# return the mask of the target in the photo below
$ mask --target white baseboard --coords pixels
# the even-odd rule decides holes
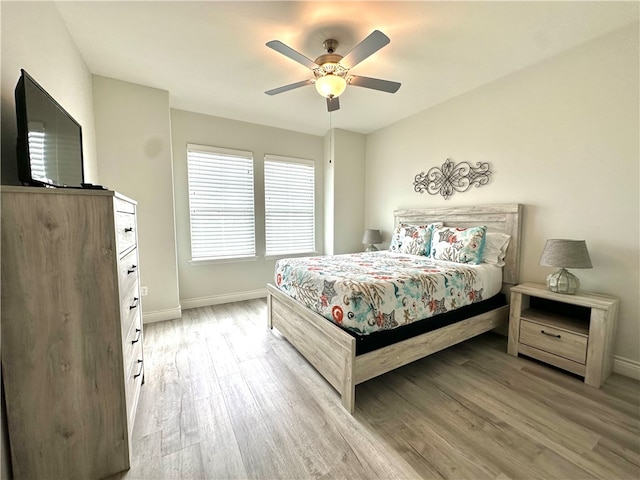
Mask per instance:
[[[171,320],[181,318],[182,314],[182,310],[181,306],[172,308],[144,313],[143,312],[142,317],[143,324],[153,323],[155,322]]]
[[[183,309],[187,309],[233,302],[241,301],[259,298],[263,298],[267,296],[267,292],[266,288],[251,291],[217,295],[187,299],[181,299],[181,304]]]
[[[622,357],[614,356],[613,365],[613,371],[618,374],[640,380],[640,362],[628,359]]]
[[[181,305],[177,307],[168,309],[148,312],[143,314],[143,324],[176,319],[182,317],[182,310],[187,309],[234,302],[259,298],[263,298],[267,296],[267,288],[251,291],[194,298],[181,300]]]

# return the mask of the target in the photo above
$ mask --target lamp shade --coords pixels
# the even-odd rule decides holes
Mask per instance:
[[[540,259],[539,264],[545,266],[552,266],[566,268],[592,268],[592,265],[585,241],[581,240],[553,239],[548,239],[546,243]]]
[[[366,229],[362,239],[362,243],[368,245],[378,244],[382,243],[382,239],[381,235],[380,230],[376,229]]]
[[[316,79],[315,83],[315,87],[319,94],[328,98],[332,98],[340,96],[346,88],[346,80],[340,76],[332,74],[327,74]]]

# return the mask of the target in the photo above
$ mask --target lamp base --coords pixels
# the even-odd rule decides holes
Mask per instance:
[[[547,287],[553,292],[564,294],[574,294],[579,288],[580,284],[578,278],[564,268],[561,268],[560,270],[548,276],[546,280]]]
[[[378,251],[377,247],[374,245],[372,244],[368,246],[365,251],[368,252],[373,252]]]

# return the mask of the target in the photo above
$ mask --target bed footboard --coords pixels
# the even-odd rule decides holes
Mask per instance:
[[[431,331],[359,356],[356,359],[354,375],[356,385],[398,368],[481,334],[487,332],[507,323],[509,312],[509,306],[504,306],[496,309],[438,329]]]
[[[314,367],[338,392],[341,396],[343,406],[349,413],[353,413],[355,406],[355,385],[354,380],[355,346],[356,339],[333,325],[320,315],[306,308],[268,283],[267,288],[268,324],[270,328],[276,327],[284,336]]]
[[[507,320],[509,307],[505,306],[442,328],[416,336],[401,342],[355,357],[356,339],[316,313],[307,308],[269,284],[267,288],[268,324],[270,328],[276,327],[282,334],[340,394],[343,406],[349,413],[353,413],[355,408],[355,386],[366,381],[436,352],[503,325]]]

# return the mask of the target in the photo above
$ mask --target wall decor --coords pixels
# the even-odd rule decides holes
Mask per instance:
[[[432,167],[427,173],[421,172],[415,176],[414,186],[414,190],[419,193],[426,191],[432,195],[441,194],[446,200],[456,192],[466,192],[473,184],[477,187],[488,183],[491,173],[489,163],[485,162],[477,162],[475,167],[468,162],[462,162],[455,164],[451,159],[447,159],[441,167]]]

